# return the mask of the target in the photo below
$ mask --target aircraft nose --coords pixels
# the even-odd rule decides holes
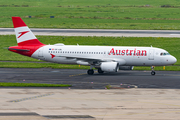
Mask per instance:
[[[173,56],[172,55],[170,60],[172,65],[173,64],[177,62],[177,59]]]

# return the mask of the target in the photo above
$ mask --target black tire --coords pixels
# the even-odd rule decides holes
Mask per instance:
[[[104,73],[104,70],[103,72],[101,68],[98,68],[98,73],[100,74]]]
[[[152,70],[151,75],[155,75],[156,74],[154,70],[153,72]]]
[[[93,69],[89,69],[87,72],[88,75],[93,75],[94,74],[94,70]]]

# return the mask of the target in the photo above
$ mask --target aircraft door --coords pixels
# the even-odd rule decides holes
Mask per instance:
[[[38,53],[38,57],[43,57],[43,47],[39,49]]]
[[[149,51],[149,60],[154,60],[154,51],[155,50],[151,49]]]

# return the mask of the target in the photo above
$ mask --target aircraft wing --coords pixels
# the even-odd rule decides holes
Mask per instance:
[[[126,63],[124,59],[119,58],[119,59],[105,58],[99,58],[91,57],[87,57],[73,56],[55,56],[58,57],[66,57],[68,59],[76,59],[77,61],[80,60],[81,61],[90,63],[90,64],[102,62],[119,62],[120,65],[124,65]]]

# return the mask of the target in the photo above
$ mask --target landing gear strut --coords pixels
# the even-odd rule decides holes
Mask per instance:
[[[151,75],[155,75],[156,74],[154,70],[154,66],[151,67],[152,70]]]

